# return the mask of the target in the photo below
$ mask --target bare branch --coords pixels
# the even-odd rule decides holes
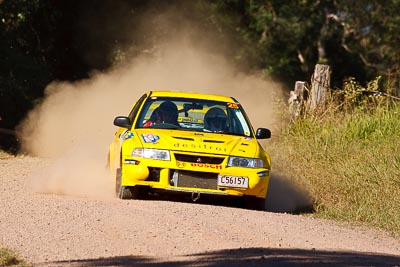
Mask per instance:
[[[330,13],[331,14],[327,14],[327,19],[334,21],[343,27],[344,31],[341,40],[341,45],[345,50],[346,51],[350,53],[354,53],[354,52],[351,48],[350,49],[346,43],[346,39],[352,34],[356,32],[350,25],[339,18],[336,14]],[[364,64],[369,67],[377,68],[377,65],[369,62],[362,53],[358,53],[358,55]]]

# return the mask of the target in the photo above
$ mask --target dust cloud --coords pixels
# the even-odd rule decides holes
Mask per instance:
[[[236,98],[242,103],[255,127],[259,126],[270,127],[274,122],[272,106],[273,97],[280,92],[280,85],[256,75],[248,75],[237,72],[223,57],[191,48],[189,44],[177,43],[163,47],[158,57],[143,56],[134,58],[130,63],[115,68],[106,73],[94,73],[90,79],[77,82],[52,82],[46,89],[44,98],[27,117],[20,128],[20,137],[23,149],[35,156],[55,158],[57,162],[47,173],[34,181],[36,190],[52,193],[86,195],[99,191],[99,195],[104,195],[104,185],[98,191],[98,184],[108,180],[114,182],[105,168],[107,160],[108,147],[116,130],[112,123],[115,116],[128,114],[134,102],[147,90],[160,90],[189,91],[228,95]],[[112,183],[110,183],[108,195],[112,195]]]
[[[282,86],[260,74],[250,74],[238,71],[224,56],[206,50],[211,44],[201,47],[183,34],[179,37],[175,36],[174,40],[163,40],[162,44],[157,45],[156,54],[142,53],[115,66],[107,72],[93,72],[89,79],[76,82],[54,81],[46,87],[44,97],[28,115],[19,128],[19,137],[22,143],[22,149],[31,155],[51,158],[53,163],[46,170],[32,177],[32,188],[37,192],[81,196],[110,197],[114,196],[114,176],[106,169],[108,147],[117,128],[112,123],[115,116],[128,114],[133,104],[145,91],[152,90],[190,91],[233,96],[243,105],[255,128],[260,127],[272,128],[277,121],[274,116],[273,103],[276,98],[282,97]]]
[[[303,188],[298,184],[294,183],[292,179],[279,174],[272,173],[270,179],[269,187],[267,196],[266,201],[266,210],[271,212],[284,213],[305,213],[313,211],[313,200],[310,194]]]

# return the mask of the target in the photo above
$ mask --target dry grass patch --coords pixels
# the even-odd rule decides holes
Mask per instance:
[[[4,248],[0,248],[0,266],[4,266],[4,267],[8,266],[21,267],[28,267],[32,265],[30,265],[20,258],[21,257],[14,252],[8,249]]]
[[[335,97],[328,104],[326,109],[319,113],[308,113],[288,124],[269,145],[274,170],[278,169],[285,176],[292,177],[294,181],[307,187],[314,200],[314,216],[352,222],[387,230],[400,238],[400,107],[395,103],[369,97],[365,99],[356,93],[357,102],[347,98],[345,102],[339,102]]]

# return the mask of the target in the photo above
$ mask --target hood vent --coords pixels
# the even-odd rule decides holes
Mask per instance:
[[[214,143],[224,143],[224,141],[212,140],[203,140],[203,142]]]
[[[194,139],[193,138],[179,137],[174,136],[173,138],[183,140],[190,141],[194,141]]]
[[[181,140],[190,141],[194,141],[194,139],[189,137],[182,137],[174,136],[173,138]],[[203,142],[210,143],[224,143],[224,141],[214,140],[203,140]]]

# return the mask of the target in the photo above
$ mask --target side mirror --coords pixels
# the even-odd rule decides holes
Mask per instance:
[[[256,132],[256,138],[259,139],[267,139],[271,138],[271,131],[269,129],[263,128],[258,128]]]
[[[129,118],[124,116],[119,116],[114,119],[114,125],[117,126],[130,129],[132,125],[131,124]]]

